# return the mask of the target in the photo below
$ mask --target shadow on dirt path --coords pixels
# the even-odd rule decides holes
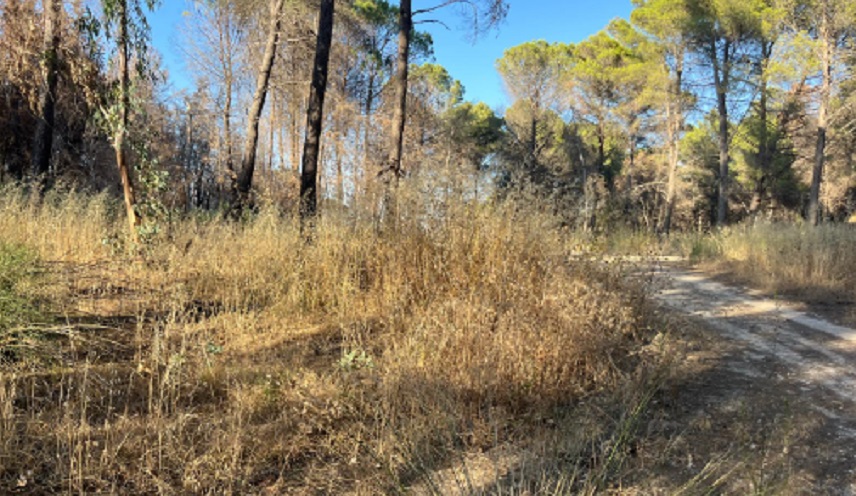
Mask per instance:
[[[644,492],[664,493],[682,489],[685,494],[709,493],[736,494],[856,494],[856,331],[797,310],[795,306],[716,282],[708,274],[673,263],[659,263],[651,268],[657,299],[679,323],[684,335],[677,338],[687,347],[675,381],[654,403],[647,433],[643,433],[652,463],[637,480]],[[675,486],[675,480],[685,481],[682,487]]]

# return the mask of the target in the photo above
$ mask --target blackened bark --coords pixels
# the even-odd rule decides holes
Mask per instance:
[[[728,123],[727,94],[730,72],[730,58],[731,44],[728,40],[724,42],[722,65],[718,61],[716,44],[714,40],[711,47],[719,118],[719,169],[717,215],[717,226],[723,226],[727,220],[729,180],[729,130]]]
[[[39,119],[34,140],[32,171],[33,175],[37,180],[42,179],[49,171],[51,156],[55,115],[55,98],[58,75],[58,63],[60,36],[60,13],[62,5],[62,0],[50,0],[45,2],[44,14],[45,18],[45,28],[42,59],[43,75],[44,80],[39,92],[38,109]]]
[[[334,0],[321,0],[318,26],[317,41],[307,113],[307,121],[302,166],[300,195],[301,199],[300,206],[301,219],[307,219],[313,217],[317,210],[317,173],[323,117],[323,107],[326,91],[328,75],[328,68],[332,39],[334,16]]]

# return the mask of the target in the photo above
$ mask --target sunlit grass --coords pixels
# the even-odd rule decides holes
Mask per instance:
[[[546,463],[511,465],[509,474],[487,474],[492,488],[558,487],[597,488],[619,472],[620,463],[597,467],[597,477],[578,478],[575,457],[592,458],[591,447],[620,433],[611,419],[632,418],[641,393],[656,386],[658,358],[637,352],[660,324],[640,287],[588,262],[568,262],[573,243],[546,216],[514,206],[447,204],[441,217],[413,200],[402,201],[402,220],[393,226],[345,211],[321,217],[309,242],[293,219],[268,209],[244,223],[191,219],[163,223],[160,235],[143,248],[127,244],[118,210],[106,198],[71,193],[36,202],[11,189],[0,200],[0,238],[27,249],[45,272],[43,282],[30,281],[33,295],[52,316],[49,339],[39,342],[30,357],[4,361],[0,375],[0,482],[4,489],[29,487],[48,492],[181,493],[395,493],[430,482],[435,472],[454,465],[466,452],[487,453],[505,445],[542,453]]]
[[[723,261],[730,265],[740,277],[755,285],[774,293],[789,295],[810,300],[847,301],[856,301],[856,230],[850,224],[829,224],[812,228],[805,225],[783,224],[760,224],[753,226],[743,226],[725,230],[711,237],[706,243],[714,247],[704,258],[708,261]]]

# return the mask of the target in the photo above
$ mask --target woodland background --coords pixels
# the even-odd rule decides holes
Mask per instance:
[[[406,113],[401,156],[396,158],[396,111],[400,108],[399,7],[388,2],[361,0],[337,5],[317,170],[321,202],[332,208],[378,211],[389,174],[427,181],[434,199],[450,194],[483,200],[526,192],[577,228],[601,229],[616,223],[657,232],[702,229],[753,217],[846,220],[854,210],[852,45],[855,8],[847,1],[637,0],[630,20],[618,19],[578,45],[535,41],[509,48],[496,64],[514,103],[500,115],[483,103],[466,101],[465,88],[431,56],[432,7],[414,11],[415,26],[409,44]],[[116,146],[128,156],[125,168],[139,196],[136,212],[152,230],[164,215],[228,209],[237,202],[236,191],[295,212],[301,195],[300,180],[319,7],[310,2],[210,1],[189,3],[179,37],[197,89],[175,94],[150,44],[146,16],[158,15],[141,2],[29,1],[5,2],[0,23],[0,111],[2,182],[34,181],[98,191],[121,191]],[[499,2],[448,2],[472,28],[460,36],[477,36],[500,25],[507,7]]]

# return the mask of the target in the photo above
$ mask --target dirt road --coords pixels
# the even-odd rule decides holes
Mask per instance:
[[[685,319],[687,357],[670,396],[665,396],[649,431],[649,439],[666,452],[657,467],[666,478],[680,475],[690,490],[715,487],[726,494],[856,494],[856,331],[797,310],[795,306],[747,289],[733,287],[717,282],[702,272],[674,263],[658,263],[653,270],[658,300],[679,319]]]

